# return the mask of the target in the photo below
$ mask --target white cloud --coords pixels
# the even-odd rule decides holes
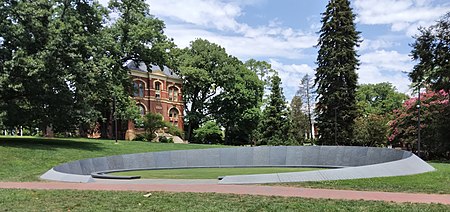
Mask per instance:
[[[410,57],[406,54],[401,54],[396,51],[377,50],[373,52],[367,53],[360,56],[361,65],[369,65],[374,66],[380,69],[388,71],[395,71],[402,72],[411,70],[413,66]]]
[[[225,48],[228,53],[238,57],[243,60],[250,58],[271,57],[297,59],[305,57],[301,50],[311,48],[317,43],[317,35],[312,32],[304,32],[288,27],[283,27],[281,22],[276,18],[265,25],[252,27],[245,23],[238,22],[237,18],[243,14],[243,7],[254,4],[257,4],[264,0],[251,0],[247,1],[229,0],[228,1],[222,0],[146,0],[150,7],[150,13],[165,21],[166,25],[165,34],[173,38],[175,43],[180,47],[187,47],[189,42],[198,38],[202,38],[218,44]],[[107,5],[108,0],[99,0],[103,5]]]
[[[242,9],[245,5],[239,1],[225,1],[219,0],[215,1],[197,0],[166,0],[164,1],[149,1],[150,5],[151,13],[166,20],[166,34],[174,39],[175,43],[181,47],[187,46],[189,42],[197,38],[205,38],[226,48],[228,52],[236,56],[244,58],[259,57],[283,57],[292,59],[302,57],[302,49],[312,48],[317,42],[317,35],[311,32],[304,32],[288,27],[282,27],[280,20],[274,19],[265,25],[259,26],[249,26],[248,24],[237,21],[237,18],[242,15]],[[258,2],[254,0],[249,2],[252,3]]]
[[[313,47],[316,41],[316,36],[314,35],[304,34],[296,32],[293,35],[285,37],[266,35],[258,32],[265,31],[261,28],[248,30],[249,33],[254,33],[254,34],[247,36],[240,34],[226,34],[199,28],[198,27],[190,25],[168,24],[165,32],[169,37],[173,37],[176,44],[180,47],[187,47],[189,43],[197,38],[202,38],[218,44],[225,48],[228,53],[243,59],[259,57],[276,57],[291,58],[291,59],[304,57],[301,50]],[[284,33],[289,34],[289,30],[285,30]],[[281,29],[279,33],[283,33]]]
[[[409,88],[410,82],[408,78],[405,74],[401,73],[386,73],[380,70],[378,67],[369,65],[361,65],[360,69],[357,72],[359,76],[359,78],[358,82],[361,84],[372,84],[384,82],[389,82],[396,87],[398,91],[405,93],[410,93],[410,89]]]
[[[363,40],[359,47],[358,51],[375,50],[384,49],[399,45],[399,43],[396,43],[387,39],[379,38],[374,40],[368,39],[363,38]]]
[[[295,94],[298,89],[301,79],[308,73],[313,79],[315,72],[312,67],[307,64],[284,64],[279,61],[274,59],[270,59],[269,62],[273,69],[277,70],[283,84],[284,92],[286,100],[290,101]]]
[[[405,73],[412,69],[413,65],[408,55],[399,53],[396,51],[392,51],[379,50],[361,55],[360,60],[361,64],[358,71],[359,79],[359,83],[362,84],[372,83],[389,82],[393,84],[400,92],[408,92],[410,82],[408,78]]]
[[[292,39],[288,41],[275,38],[269,36],[249,37],[245,37],[237,35],[226,35],[202,29],[197,29],[193,27],[189,27],[184,25],[169,25],[165,31],[169,37],[173,37],[176,44],[180,47],[187,47],[190,42],[198,38],[206,39],[220,45],[226,49],[227,53],[238,57],[243,60],[250,58],[263,57],[273,57],[296,58],[304,57],[301,51],[301,47],[305,48],[310,45],[311,42],[315,41],[315,37],[306,37],[303,39]]]
[[[159,17],[174,19],[199,26],[210,27],[212,26],[220,30],[224,30],[228,29],[235,30],[240,27],[235,18],[241,15],[242,13],[240,6],[234,2],[213,1],[195,0],[161,0],[159,1],[148,1],[150,4],[151,13]]]
[[[404,31],[408,35],[414,35],[417,31],[417,26],[428,26],[434,23],[441,16],[450,10],[449,4],[443,5],[432,4],[432,1],[428,0],[355,0],[354,4],[358,17],[358,21],[363,24],[373,25],[378,24],[386,24],[390,25],[392,31]]]

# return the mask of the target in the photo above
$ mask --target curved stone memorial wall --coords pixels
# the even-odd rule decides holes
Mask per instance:
[[[133,154],[94,158],[70,162],[56,166],[41,176],[41,179],[74,182],[90,182],[94,181],[93,177],[115,179],[131,179],[140,177],[121,177],[108,175],[108,173],[120,171],[162,169],[197,168],[254,167],[316,167],[335,168],[314,171],[267,174],[225,176],[219,183],[226,184],[274,183],[349,179],[409,175],[432,171],[434,168],[410,152],[386,148],[333,146],[265,146],[261,147],[218,148],[212,149],[182,150]]]

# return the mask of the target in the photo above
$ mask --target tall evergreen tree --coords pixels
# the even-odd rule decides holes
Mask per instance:
[[[322,15],[322,24],[318,44],[319,49],[318,54],[315,84],[317,87],[318,101],[316,109],[317,119],[317,125],[319,129],[319,144],[348,145],[352,143],[353,135],[354,120],[357,115],[357,110],[355,96],[357,85],[357,76],[356,71],[358,64],[357,54],[355,49],[358,45],[359,41],[359,32],[355,30],[354,16],[348,0],[330,0],[325,11]]]
[[[290,106],[289,121],[290,121],[289,132],[289,136],[292,141],[291,143],[296,144],[303,144],[306,139],[305,135],[309,135],[308,129],[309,131],[308,122],[308,118],[307,114],[305,114],[303,110],[304,105],[303,107],[302,97],[297,95],[292,98]]]
[[[271,92],[269,96],[268,104],[264,110],[263,115],[261,126],[261,130],[262,132],[260,144],[265,145],[280,145],[288,143],[288,112],[286,106],[285,98],[281,86],[281,81],[280,76],[274,75],[271,80]]]
[[[307,120],[308,124],[306,124],[307,136],[308,139],[312,139],[313,137],[312,123],[313,115],[313,110],[315,103],[315,92],[313,84],[313,80],[307,73],[302,79],[296,94],[300,99],[301,97],[302,105],[303,103],[302,109],[304,113],[307,117]]]

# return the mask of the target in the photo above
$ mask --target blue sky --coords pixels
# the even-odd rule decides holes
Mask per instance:
[[[226,49],[228,53],[238,57],[243,61],[252,58],[269,62],[279,73],[282,79],[286,100],[290,100],[297,90],[301,77],[307,73],[314,76],[315,62],[317,55],[317,41],[321,15],[328,1],[324,0],[177,0],[147,0],[152,14],[166,23],[166,35],[173,38],[175,43],[180,47],[188,46],[189,42],[197,38],[203,38],[220,45]],[[352,0],[351,5],[356,16],[357,30],[361,32],[361,37],[363,41],[358,49],[359,58],[361,63],[358,72],[360,84],[365,83],[391,82],[400,92],[409,92],[409,80],[405,72],[410,72],[414,64],[409,57],[410,48],[409,44],[413,42],[412,36],[417,33],[417,26],[428,26],[432,24],[442,15],[450,10],[450,2],[446,0]],[[108,0],[101,0],[102,4]]]

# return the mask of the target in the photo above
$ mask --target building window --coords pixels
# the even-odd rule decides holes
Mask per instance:
[[[139,111],[141,116],[144,116],[145,114],[145,107],[143,105],[139,104],[137,105],[139,109]]]
[[[137,104],[138,109],[141,116],[141,118],[138,118],[134,119],[134,122],[135,128],[143,128],[144,126],[144,121],[142,117],[145,115],[146,111],[144,105],[140,104]]]
[[[160,91],[161,89],[161,83],[159,82],[155,82],[155,89],[156,91]]]
[[[178,114],[179,114],[177,109],[175,108],[171,108],[169,111],[169,119],[172,124],[176,126],[178,122]]]
[[[160,98],[160,94],[162,85],[162,83],[157,81],[156,83],[155,81],[155,96],[156,98]]]
[[[178,88],[174,86],[172,86],[170,87],[168,93],[170,102],[171,101],[178,101]]]
[[[144,92],[145,86],[143,82],[141,81],[134,81],[133,84],[133,95],[136,97],[144,97]]]

